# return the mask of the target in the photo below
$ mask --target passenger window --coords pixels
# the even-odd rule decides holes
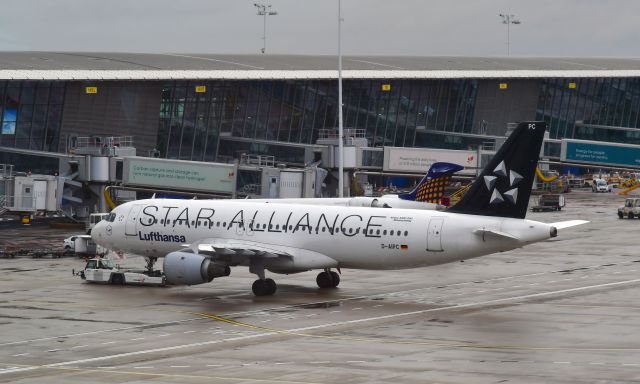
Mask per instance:
[[[387,230],[383,230],[383,235],[387,235]]]
[[[408,231],[405,231],[404,234],[405,237],[408,236]]]
[[[325,232],[326,228],[324,227],[323,226],[321,231],[324,232]]]
[[[376,230],[376,235],[380,235],[380,230],[378,230],[380,229]]]
[[[394,234],[394,230],[390,230],[390,235],[393,236]]]

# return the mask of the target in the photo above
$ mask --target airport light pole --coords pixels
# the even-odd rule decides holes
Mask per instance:
[[[271,9],[272,5],[268,4],[267,5],[260,3],[254,3],[254,5],[258,10],[257,15],[263,16],[263,48],[261,49],[261,53],[264,54],[266,53],[266,43],[267,37],[266,32],[267,16],[273,16],[277,15],[277,12]]]
[[[342,22],[341,13],[341,0],[338,0],[338,102],[339,106],[338,111],[338,126],[339,132],[338,131],[339,164],[339,197],[342,198],[344,194],[344,172],[343,129],[343,111],[342,88],[342,63],[341,40],[341,26]]]
[[[512,24],[516,25],[521,23],[522,22],[516,19],[515,20],[515,15],[511,14],[502,14],[502,13],[498,15],[502,18],[502,23],[507,25],[507,41],[506,46],[507,56],[511,55],[510,54],[510,25]]]

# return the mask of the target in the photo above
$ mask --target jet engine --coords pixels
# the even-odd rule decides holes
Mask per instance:
[[[230,267],[226,265],[216,263],[201,255],[182,251],[168,253],[164,259],[164,265],[163,267],[167,283],[175,285],[195,285],[210,282],[217,277],[229,276],[230,272]]]

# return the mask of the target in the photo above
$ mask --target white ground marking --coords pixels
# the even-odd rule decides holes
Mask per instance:
[[[442,307],[366,318],[329,323],[286,330],[279,332],[267,332],[224,339],[178,345],[110,355],[42,365],[36,366],[22,367],[0,371],[0,374],[14,373],[31,371],[43,368],[51,368],[73,366],[81,364],[147,354],[185,349],[229,342],[240,341],[264,337],[276,334],[289,333],[300,333],[300,332],[368,322],[381,320],[385,320],[448,310],[453,310],[492,304],[549,296],[557,294],[583,291],[593,289],[640,283],[640,279],[622,281],[574,288],[504,298],[463,304],[459,304]],[[321,362],[314,362],[318,364]]]

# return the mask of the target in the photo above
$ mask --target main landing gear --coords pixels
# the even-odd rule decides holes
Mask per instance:
[[[330,270],[331,269],[325,269],[323,272],[319,273],[316,279],[317,285],[321,288],[335,288],[339,285],[340,281],[340,277],[338,273]]]
[[[269,278],[262,280],[260,279],[255,281],[252,286],[252,290],[255,296],[265,296],[272,295],[277,291],[277,286],[274,280]]]
[[[277,286],[274,280],[269,278],[265,278],[264,263],[262,259],[256,258],[251,261],[249,268],[250,272],[256,274],[259,279],[255,281],[252,286],[252,290],[255,296],[266,296],[273,295],[277,290]]]

